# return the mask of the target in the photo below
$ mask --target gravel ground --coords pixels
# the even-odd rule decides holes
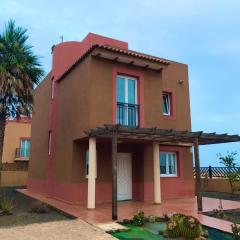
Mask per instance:
[[[67,221],[61,221],[44,223],[36,224],[30,224],[25,226],[21,226],[6,228],[0,228],[0,239],[9,240],[43,240],[92,240],[90,239],[97,240],[110,240],[117,239],[97,228],[81,220],[69,220]]]

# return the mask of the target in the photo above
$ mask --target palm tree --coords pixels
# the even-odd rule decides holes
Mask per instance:
[[[26,34],[27,30],[16,26],[14,21],[10,20],[5,27],[5,30],[0,35],[0,167],[1,165],[3,148],[3,144],[6,120],[8,118],[21,118],[21,115],[31,116],[33,101],[33,91],[35,86],[39,84],[40,80],[44,74],[39,61],[39,57],[33,53],[32,46],[27,43],[28,35]]]

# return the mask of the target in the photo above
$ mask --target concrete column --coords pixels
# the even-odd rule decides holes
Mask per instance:
[[[156,204],[160,204],[161,202],[161,192],[160,175],[160,159],[159,144],[157,143],[153,143],[153,163],[154,181],[154,203]]]
[[[87,208],[90,209],[94,209],[95,207],[95,188],[96,170],[96,138],[90,137],[89,140],[89,161],[88,180],[88,191]]]

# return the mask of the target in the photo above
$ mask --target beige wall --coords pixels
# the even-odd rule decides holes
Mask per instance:
[[[231,193],[231,189],[229,181],[227,179],[219,178],[211,178],[213,179],[206,178],[202,178],[201,181],[202,190],[204,191],[215,192],[222,192]],[[240,187],[240,184],[239,185]]]
[[[7,162],[10,163],[14,162],[15,158],[15,154],[16,148],[20,148],[20,139],[23,138],[30,138],[31,134],[31,123],[21,122],[21,119],[19,122],[13,121],[8,121],[6,125],[5,132],[2,161],[3,163]]]
[[[1,171],[0,178],[1,176],[1,182],[0,180],[1,186],[2,187],[6,187],[21,186],[25,186],[27,185],[28,173],[27,171]]]

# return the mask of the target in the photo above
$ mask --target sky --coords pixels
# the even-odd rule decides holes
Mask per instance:
[[[88,31],[129,42],[130,49],[181,62],[188,64],[190,88],[192,130],[211,132],[235,134],[240,133],[240,50],[240,1],[224,0],[186,0],[182,1],[176,0],[128,0],[115,1],[109,0],[82,1],[72,0],[48,0],[35,1],[29,0],[0,0],[0,32],[2,32],[6,23],[10,19],[16,20],[16,24],[28,29],[29,41],[34,47],[35,53],[41,57],[41,62],[47,74],[51,67],[51,46],[60,42],[60,36],[63,36],[64,41],[80,41],[86,36]],[[230,143],[232,144],[209,145],[200,148],[200,154],[201,166],[221,166],[216,155],[220,153],[225,154],[229,151],[238,151],[238,163],[240,164],[240,143]]]

